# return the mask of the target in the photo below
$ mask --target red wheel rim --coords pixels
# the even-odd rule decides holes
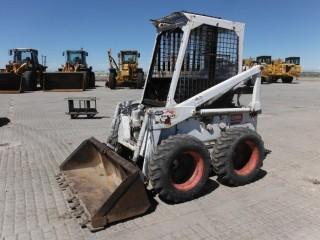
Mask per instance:
[[[194,169],[192,175],[185,181],[181,183],[176,183],[172,178],[171,181],[172,183],[175,188],[181,191],[188,191],[194,188],[200,181],[203,175],[204,169],[204,161],[201,155],[198,153],[194,151],[190,151],[182,153],[191,156],[194,164]],[[184,160],[179,160],[182,161]]]
[[[235,172],[239,175],[244,176],[250,174],[256,168],[260,158],[260,153],[257,145],[253,142],[249,140],[247,141],[246,141],[239,146],[242,149],[245,144],[248,148],[249,146],[250,152],[249,156],[246,160],[245,163],[242,167],[238,169],[234,169]],[[234,162],[239,160],[240,157],[241,159],[241,156],[236,156],[234,160]]]

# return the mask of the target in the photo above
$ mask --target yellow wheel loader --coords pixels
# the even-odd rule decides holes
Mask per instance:
[[[144,83],[144,73],[142,68],[139,68],[138,58],[140,58],[140,53],[135,50],[122,50],[118,55],[118,65],[115,60],[112,56],[111,49],[108,52],[109,66],[110,64],[109,73],[109,77],[106,83],[106,87],[113,89],[119,86],[126,86],[139,89],[143,87]]]
[[[277,80],[281,79],[283,83],[292,83],[293,79],[295,78],[297,79],[300,75],[301,71],[300,62],[300,58],[298,57],[289,57],[284,61],[281,59],[277,59],[272,61],[273,71],[271,75],[269,76],[272,78],[272,82],[276,82]]]
[[[259,56],[256,60],[257,63],[263,66],[262,75],[262,81],[272,83],[276,82],[280,79],[281,79],[283,83],[290,83],[292,82],[294,78],[298,79],[301,73],[300,58],[298,57],[287,57],[284,62],[282,59],[271,60],[271,56]]]
[[[146,213],[150,205],[146,189],[148,183],[164,202],[177,203],[191,200],[200,196],[209,178],[209,172],[213,170],[222,184],[237,186],[247,184],[256,179],[262,166],[266,153],[261,136],[257,132],[257,118],[261,110],[260,94],[261,80],[261,66],[255,66],[242,72],[242,55],[244,31],[244,24],[210,16],[186,12],[176,12],[164,17],[152,21],[157,31],[157,35],[152,59],[141,100],[135,101],[124,101],[117,105],[111,127],[111,131],[106,143],[102,143],[93,138],[84,141],[61,165],[57,180],[63,191],[73,215],[83,227],[88,227],[93,231],[122,220]],[[256,82],[251,90],[252,95],[250,103],[244,105],[240,103],[240,95],[245,93],[246,83],[252,79]],[[238,95],[237,104],[232,100]]]
[[[43,75],[47,67],[42,64],[39,64],[38,57],[38,51],[34,49],[24,48],[17,48],[9,50],[9,55],[14,57],[11,61],[7,64],[5,69],[0,70],[0,93],[19,93],[25,91],[33,91],[37,89],[38,83],[42,84],[43,79]]]
[[[66,61],[62,68],[58,69],[58,72],[45,73],[44,78],[43,91],[83,91],[89,88],[95,88],[95,75],[93,71],[92,72],[92,67],[88,67],[86,59],[88,53],[82,49],[80,50],[66,50],[62,55],[66,57]]]

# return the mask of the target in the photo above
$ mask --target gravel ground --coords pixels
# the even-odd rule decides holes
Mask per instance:
[[[87,229],[81,229],[75,220],[71,218],[62,194],[54,178],[60,164],[84,139],[93,136],[105,142],[116,103],[123,100],[140,98],[141,90],[121,89],[112,91],[103,87],[103,82],[98,82],[98,87],[94,90],[81,93],[59,93],[37,92],[18,94],[0,95],[0,127],[0,150],[0,239],[157,239],[307,239],[320,239],[320,164],[319,160],[320,124],[320,81],[304,79],[294,84],[263,84],[262,89],[263,113],[260,117],[258,131],[263,137],[266,147],[272,151],[265,161],[263,168],[264,172],[259,180],[246,186],[230,188],[219,184],[214,177],[209,180],[207,194],[193,201],[176,205],[169,205],[156,198],[154,211],[144,216],[116,224],[93,234]],[[64,98],[70,96],[95,96],[99,98],[98,103],[99,118],[87,120],[81,119],[72,120],[65,114],[67,106]],[[5,118],[9,118],[10,123],[6,124]]]

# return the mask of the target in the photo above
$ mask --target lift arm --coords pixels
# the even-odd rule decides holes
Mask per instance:
[[[117,72],[118,71],[120,70],[118,65],[117,64],[115,60],[112,56],[111,51],[111,49],[108,50],[108,54],[109,64],[110,68],[116,68]]]
[[[260,90],[260,78],[261,66],[256,66],[235,76],[230,78],[223,82],[210,88],[175,106],[176,107],[198,107],[203,104],[209,101],[214,101],[216,100],[229,91],[233,89],[242,83],[247,81],[252,78],[254,78],[257,80],[254,89],[253,99],[251,104],[251,108],[259,108],[260,103],[260,94],[258,93]],[[260,110],[256,109],[254,110]]]

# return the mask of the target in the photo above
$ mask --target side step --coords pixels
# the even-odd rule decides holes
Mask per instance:
[[[93,138],[84,141],[60,166],[60,173],[57,177],[57,181],[62,189],[74,217],[78,218],[79,223],[83,227],[87,227],[92,231],[98,230],[112,223],[144,214],[149,208],[150,204],[144,184],[141,177],[140,170],[134,165],[117,154],[106,145]]]

